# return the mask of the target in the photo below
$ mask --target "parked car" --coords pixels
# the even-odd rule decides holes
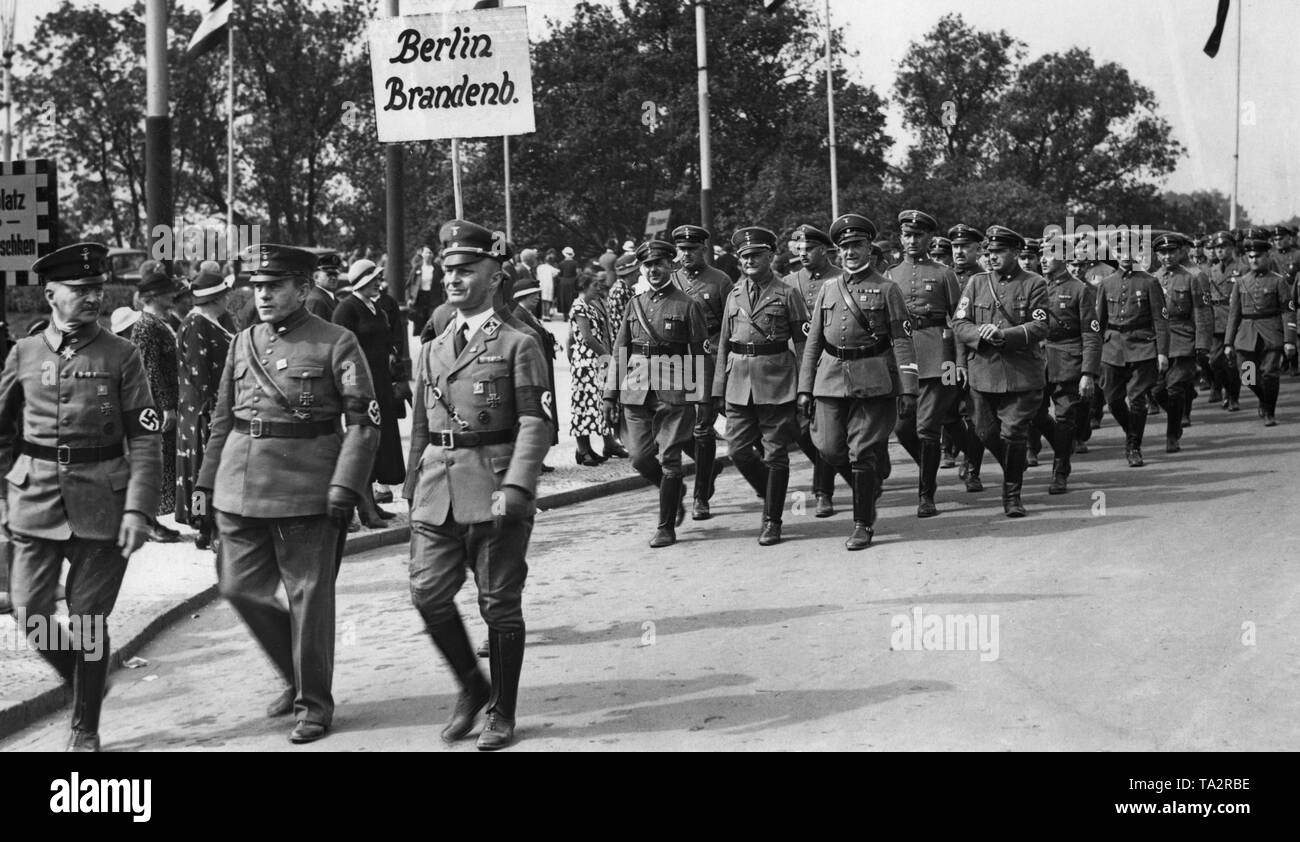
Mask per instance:
[[[148,258],[147,252],[143,250],[122,248],[109,248],[107,257],[109,270],[108,283],[138,285],[140,278],[140,267]]]

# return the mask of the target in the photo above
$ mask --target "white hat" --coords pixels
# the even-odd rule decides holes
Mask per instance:
[[[348,271],[349,289],[353,292],[357,292],[382,276],[384,271],[372,261],[364,258],[352,263]]]
[[[566,247],[562,250],[562,254],[567,258],[572,259],[575,255],[575,250],[571,247]]]
[[[633,254],[635,251],[635,245],[634,241],[629,239],[623,243],[622,249],[624,253],[629,254]]]
[[[131,327],[140,320],[142,312],[127,306],[123,306],[115,309],[112,313],[110,319],[110,329],[115,334],[120,334]]]

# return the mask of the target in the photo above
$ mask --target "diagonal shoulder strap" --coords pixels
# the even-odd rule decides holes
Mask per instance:
[[[865,315],[847,288],[847,284],[844,276],[840,276],[836,281],[837,288],[849,311],[864,330],[870,335],[875,336],[875,333]]]
[[[654,330],[651,326],[646,316],[639,300],[639,296],[634,296],[631,300],[631,306],[634,314],[638,322],[642,328],[651,339],[654,344],[659,345],[664,344],[662,338]]]
[[[992,274],[990,273],[987,279],[988,288],[993,304],[1000,313],[1015,327],[1021,326],[1022,323],[1016,320],[1005,308],[992,283]]]
[[[300,408],[294,406],[288,397],[261,364],[257,357],[252,339],[252,328],[242,333],[243,351],[249,368],[263,393],[273,400],[278,402],[282,408],[292,416],[301,420],[308,420],[311,416]]]

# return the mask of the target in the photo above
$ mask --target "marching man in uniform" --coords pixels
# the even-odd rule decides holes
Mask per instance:
[[[676,543],[675,527],[685,518],[681,452],[691,444],[692,430],[709,429],[715,417],[711,397],[713,357],[705,351],[709,328],[702,305],[674,285],[671,264],[678,247],[665,241],[651,240],[635,250],[652,288],[632,298],[611,349],[612,362],[604,395],[604,409],[607,420],[617,419],[619,403],[623,404],[627,427],[627,441],[634,469],[660,490],[658,526],[649,546],[659,548]],[[712,471],[712,466],[697,461],[697,471]]]
[[[1017,263],[1026,242],[1018,233],[996,224],[986,231],[990,271],[974,275],[967,284],[954,317],[954,332],[967,349],[969,370],[968,374],[975,414],[975,424],[985,445],[1004,468],[1002,499],[1006,516],[1016,518],[1026,515],[1021,499],[1022,476],[1026,467],[1029,424],[1037,412],[1045,382],[1045,361],[1041,343],[1047,335],[1047,284],[1039,275],[1025,272]]]
[[[880,490],[879,457],[900,416],[910,416],[916,412],[917,373],[908,311],[899,287],[874,269],[871,252],[877,230],[874,222],[858,214],[845,214],[834,221],[829,234],[841,251],[846,275],[824,284],[818,294],[800,369],[798,406],[804,415],[813,416],[812,431],[817,448],[833,466],[852,466],[854,528],[845,548],[858,551],[869,547],[874,534],[875,502]]]
[[[527,572],[526,554],[536,511],[534,499],[541,466],[550,445],[556,409],[538,341],[499,317],[492,307],[496,290],[507,278],[502,264],[511,256],[503,235],[463,220],[451,220],[440,231],[447,300],[457,312],[444,331],[422,347],[417,361],[411,446],[404,496],[410,502],[411,538],[410,585],[412,599],[432,639],[456,677],[461,691],[451,718],[440,736],[449,743],[468,736],[480,711],[487,707],[487,721],[476,743],[480,750],[504,749],[514,741],[516,706],[525,642],[522,595]],[[454,600],[470,568],[479,593],[479,609],[489,629],[490,685],[483,677]]]
[[[758,544],[766,547],[780,542],[783,510],[789,481],[789,446],[799,439],[795,408],[799,363],[808,329],[808,314],[802,295],[773,275],[771,266],[778,238],[772,231],[757,226],[738,229],[733,236],[743,275],[729,297],[724,312],[713,386],[715,409],[726,412],[729,453],[743,475],[753,471],[759,460],[755,447],[761,439],[767,478],[763,522]]]
[[[710,235],[706,229],[693,225],[681,225],[673,230],[672,237],[681,260],[681,268],[672,273],[671,280],[677,288],[700,304],[706,320],[707,337],[702,347],[705,353],[716,358],[723,311],[733,285],[729,275],[707,263]],[[693,443],[692,453],[696,466],[692,513],[692,520],[703,520],[711,518],[710,503],[714,490],[717,438],[714,428],[715,414],[711,412],[697,413],[692,433]],[[619,327],[611,323],[614,331]]]
[[[1225,336],[1225,345],[1231,358],[1240,359],[1241,380],[1259,397],[1259,413],[1268,427],[1276,426],[1275,411],[1280,389],[1280,371],[1283,352],[1288,359],[1296,355],[1295,305],[1285,279],[1269,269],[1271,245],[1266,230],[1251,227],[1243,235],[1243,247],[1250,270],[1238,279],[1232,290]]]
[[[1141,448],[1148,412],[1148,394],[1168,367],[1169,338],[1168,313],[1161,284],[1150,274],[1134,268],[1134,244],[1124,237],[1116,245],[1119,268],[1101,281],[1096,300],[1099,325],[1103,336],[1103,381],[1106,404],[1126,436],[1126,457],[1129,467],[1143,467]]]
[[[1198,270],[1195,274],[1182,265],[1183,251],[1188,245],[1187,237],[1176,233],[1165,233],[1156,237],[1153,246],[1161,266],[1153,273],[1161,285],[1167,307],[1170,339],[1169,367],[1159,379],[1151,397],[1167,414],[1166,453],[1179,452],[1184,417],[1193,397],[1199,361],[1207,362],[1213,327],[1213,314],[1207,280]]]
[[[222,377],[209,440],[191,504],[193,515],[214,518],[221,541],[219,586],[289,686],[267,709],[269,717],[293,713],[297,722],[288,739],[298,744],[325,737],[335,711],[332,690],[335,635],[335,586],[342,535],[368,483],[379,440],[380,415],[368,367],[354,333],[311,314],[305,307],[316,259],[312,253],[292,246],[263,244],[244,258],[254,264],[251,279],[258,322],[234,338]],[[283,582],[291,610],[286,610],[276,598],[277,586]]]
[[[44,297],[51,310],[50,325],[36,335],[19,340],[10,351],[0,382],[0,469],[7,479],[5,496],[0,499],[0,525],[10,537],[14,551],[11,591],[14,613],[23,634],[36,621],[55,631],[55,593],[65,557],[70,563],[66,586],[67,607],[76,637],[65,642],[45,636],[38,651],[74,689],[69,751],[94,752],[101,748],[97,727],[111,659],[107,619],[113,608],[131,555],[148,540],[161,492],[161,418],[153,403],[141,357],[135,346],[98,326],[108,249],[99,243],[78,243],[37,259],[32,270],[45,284]]]

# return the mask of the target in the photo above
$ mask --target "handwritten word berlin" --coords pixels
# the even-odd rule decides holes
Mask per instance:
[[[453,108],[517,103],[515,83],[510,80],[509,71],[502,71],[501,81],[470,82],[469,74],[463,74],[460,83],[453,85],[423,86],[407,86],[399,76],[389,77],[385,82],[388,98],[382,110]],[[456,26],[451,36],[423,39],[416,29],[405,29],[398,37],[400,51],[388,61],[392,64],[408,64],[416,62],[436,62],[447,60],[489,58],[493,56],[491,36],[483,34],[471,36],[469,28]]]

